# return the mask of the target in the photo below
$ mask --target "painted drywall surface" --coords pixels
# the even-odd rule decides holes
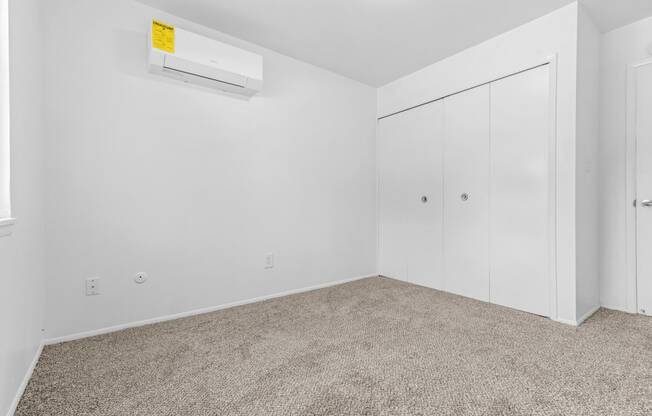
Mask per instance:
[[[627,311],[627,291],[628,287],[626,221],[627,209],[633,209],[632,201],[627,199],[626,189],[627,97],[627,66],[652,58],[647,50],[652,44],[652,18],[648,18],[602,35],[601,67],[600,156],[601,186],[599,202],[601,231],[600,246],[600,292],[602,305],[609,308]]]
[[[375,89],[162,13],[134,1],[90,2],[83,0],[48,1],[46,18],[48,83],[46,104],[47,148],[46,179],[48,301],[46,330],[48,338],[197,309],[376,272]],[[178,83],[146,73],[146,32],[153,17],[265,55],[265,86],[262,95],[247,102]],[[84,297],[84,278],[101,277],[101,296]],[[149,272],[149,280],[143,285],[134,284],[133,277],[139,271]],[[275,253],[275,269],[264,270],[265,253]]]
[[[383,116],[515,72],[540,63],[551,56],[557,56],[557,155],[558,173],[557,194],[558,198],[557,221],[557,289],[558,319],[574,322],[576,318],[575,255],[575,163],[577,48],[578,4],[574,3],[557,11],[430,66],[380,88],[378,92],[378,115]]]
[[[7,413],[30,366],[40,345],[44,303],[42,212],[42,162],[41,97],[42,93],[41,60],[40,2],[36,0],[11,0],[10,5],[10,32],[11,148],[12,202],[13,214],[18,220],[11,236],[0,238],[0,416]]]
[[[577,112],[576,213],[576,236],[577,270],[576,274],[577,320],[598,307],[600,303],[599,288],[599,212],[598,195],[599,183],[598,154],[599,132],[599,91],[600,85],[599,74],[601,36],[596,24],[581,4],[578,13]]]
[[[9,144],[9,97],[8,93],[9,89],[9,32],[8,23],[9,19],[8,0],[0,0],[0,219],[10,217],[10,193],[9,189],[10,179],[10,168],[9,157],[10,153]]]

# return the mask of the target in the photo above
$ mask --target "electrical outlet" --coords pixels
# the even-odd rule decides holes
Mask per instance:
[[[274,254],[272,253],[267,253],[265,256],[265,269],[270,269],[274,268]]]
[[[140,272],[136,274],[134,278],[134,282],[138,284],[142,284],[146,282],[148,278],[148,277],[147,273],[143,272]]]
[[[100,295],[100,279],[98,278],[89,278],[87,279],[86,280],[86,296],[93,296]]]

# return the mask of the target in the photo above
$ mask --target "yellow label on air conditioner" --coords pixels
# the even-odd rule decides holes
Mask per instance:
[[[153,20],[152,23],[152,46],[157,49],[170,53],[175,53],[175,27]]]

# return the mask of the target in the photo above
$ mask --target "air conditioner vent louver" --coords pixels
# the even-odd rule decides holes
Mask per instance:
[[[256,94],[262,89],[263,79],[263,63],[262,56],[246,51],[200,35],[157,22],[153,22],[149,38],[149,66],[151,72],[174,78],[189,83],[250,97]]]

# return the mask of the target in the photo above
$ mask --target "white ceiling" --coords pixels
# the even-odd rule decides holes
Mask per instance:
[[[380,86],[573,2],[572,0],[139,0],[149,5],[206,26],[374,86]],[[652,14],[652,0],[582,0],[604,31]]]
[[[581,0],[592,17],[603,32],[609,31],[652,15],[652,0]]]

